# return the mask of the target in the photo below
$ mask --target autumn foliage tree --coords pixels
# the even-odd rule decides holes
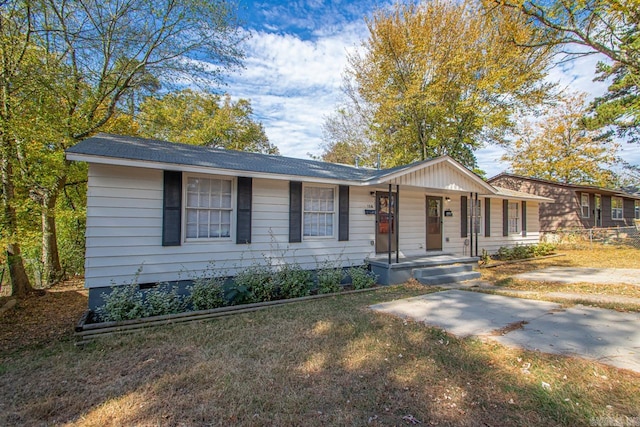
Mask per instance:
[[[384,165],[391,166],[448,154],[470,168],[476,165],[474,151],[486,142],[500,142],[514,125],[514,115],[540,103],[548,93],[549,86],[543,83],[549,59],[549,50],[545,48],[534,50],[519,47],[517,41],[531,40],[533,29],[519,13],[494,13],[473,1],[454,2],[437,0],[423,3],[398,3],[389,10],[379,9],[367,22],[369,36],[360,50],[349,56],[346,74],[349,102],[359,106],[353,111],[365,111],[372,116],[362,122],[367,124],[366,134],[374,143],[373,150],[382,154]],[[331,146],[325,156],[330,155]]]
[[[617,162],[617,144],[609,140],[600,140],[598,132],[586,129],[584,117],[588,107],[584,100],[586,94],[573,94],[565,97],[554,106],[548,109],[545,115],[534,122],[526,121],[521,127],[518,138],[507,148],[507,152],[502,159],[508,162],[513,173],[520,175],[556,181],[571,184],[583,184],[607,187],[615,182],[615,176],[610,167]]]

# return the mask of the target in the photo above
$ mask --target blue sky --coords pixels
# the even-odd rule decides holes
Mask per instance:
[[[293,157],[307,158],[309,154],[321,154],[322,126],[324,118],[332,112],[341,98],[341,76],[346,64],[347,54],[357,48],[368,35],[364,20],[376,7],[383,7],[389,2],[365,0],[339,0],[261,1],[239,0],[239,14],[244,30],[251,33],[246,45],[245,69],[230,76],[224,90],[234,97],[250,99],[257,119],[261,121],[271,142],[278,146],[282,155]],[[605,84],[592,81],[597,57],[589,56],[551,69],[549,79],[565,87],[588,93],[590,98],[601,94],[607,89]],[[502,151],[496,147],[487,147],[476,152],[480,168],[492,176],[506,169],[508,165],[499,161]],[[640,146],[623,144],[623,157],[634,164],[640,164]]]

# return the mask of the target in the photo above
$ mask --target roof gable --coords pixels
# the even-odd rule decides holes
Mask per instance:
[[[380,181],[401,185],[406,185],[427,188],[442,189],[450,191],[467,192],[473,192],[495,194],[495,189],[484,181],[478,176],[447,155],[437,158],[409,166],[403,170],[398,171],[384,175],[379,178]]]

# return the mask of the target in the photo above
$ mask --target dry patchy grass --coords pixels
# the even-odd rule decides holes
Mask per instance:
[[[80,349],[65,341],[0,354],[0,425],[67,425],[76,426],[135,425],[310,425],[407,425],[409,415],[426,425],[489,426],[589,425],[592,416],[638,417],[640,405],[640,375],[583,360],[512,349],[474,339],[460,340],[434,328],[369,311],[367,305],[425,293],[425,287],[407,285],[386,288],[370,293],[338,296],[209,321],[160,328],[129,335],[107,338]]]
[[[585,250],[568,249],[559,251],[564,256],[526,262],[502,265],[481,270],[482,278],[506,291],[513,290],[533,292],[537,293],[526,297],[552,301],[570,302],[576,304],[581,303],[604,308],[640,311],[640,305],[632,303],[620,304],[605,302],[596,302],[587,298],[594,296],[604,296],[640,298],[640,287],[623,283],[616,284],[571,283],[527,281],[512,278],[516,275],[522,273],[554,266],[567,267],[609,268],[640,269],[640,249],[613,247],[598,245],[594,245],[591,249]],[[544,295],[551,292],[560,292],[581,295],[586,298],[560,299]]]

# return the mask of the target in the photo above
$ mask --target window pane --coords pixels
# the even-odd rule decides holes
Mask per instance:
[[[304,208],[303,231],[303,236],[333,236],[333,217],[335,205],[334,200],[334,189],[325,187],[305,187],[304,192]]]

